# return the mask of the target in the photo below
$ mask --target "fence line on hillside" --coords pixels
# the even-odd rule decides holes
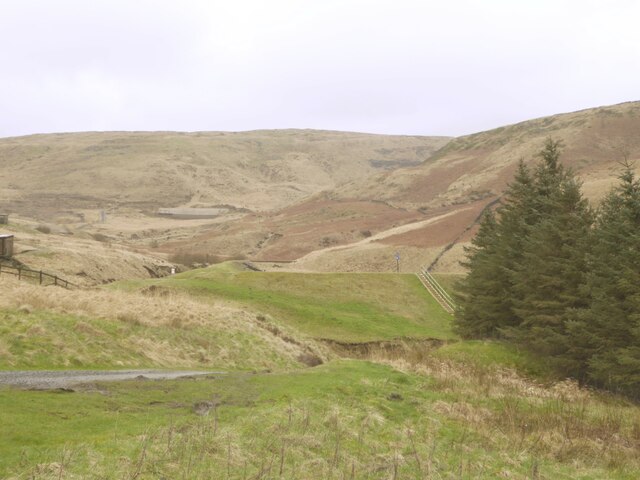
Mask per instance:
[[[0,264],[0,276],[3,274],[16,276],[20,280],[31,280],[40,284],[41,285],[51,285],[60,286],[68,289],[77,287],[78,286],[62,278],[42,271],[43,270],[34,270],[23,267],[16,267]]]
[[[426,268],[424,268],[417,274],[420,281],[447,313],[451,314],[455,313],[456,305],[453,299]]]
[[[457,237],[448,244],[443,247],[443,248],[429,265],[427,268],[429,271],[433,270],[442,257],[459,242],[462,237],[468,232],[477,224],[481,221],[485,213],[495,205],[501,202],[502,198],[502,194],[496,198],[485,205],[477,216],[463,231],[459,233]]]

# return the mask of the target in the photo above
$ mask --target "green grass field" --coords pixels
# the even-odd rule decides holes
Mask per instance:
[[[471,376],[458,361],[430,364],[431,374],[401,370],[367,361],[339,360],[314,368],[271,374],[238,373],[219,377],[165,381],[137,381],[99,384],[88,390],[74,393],[0,390],[0,420],[4,433],[0,438],[0,475],[4,478],[183,478],[187,479],[232,478],[288,478],[313,479],[340,478],[541,478],[568,479],[637,478],[640,466],[631,444],[638,441],[634,430],[640,420],[637,407],[618,401],[586,397],[573,387],[555,391],[515,377],[504,378],[498,367],[474,367]],[[194,414],[193,405],[204,400],[215,404],[205,417]]]
[[[193,295],[228,300],[252,307],[257,311],[270,315],[276,319],[315,339],[327,339],[342,342],[362,342],[400,338],[422,338],[451,339],[456,338],[451,330],[451,318],[426,291],[415,275],[379,274],[316,274],[233,271],[229,266],[223,266],[191,271],[152,282],[156,285],[188,292]],[[124,282],[119,285],[129,288],[139,288],[150,283],[146,282]]]
[[[269,273],[240,271],[232,264],[223,264],[212,268],[192,271],[166,279],[118,283],[111,288],[88,291],[57,291],[19,282],[5,284],[7,297],[0,302],[0,369],[123,368],[212,368],[228,370],[290,368],[300,365],[299,358],[307,353],[324,359],[323,348],[316,341],[326,339],[346,343],[402,339],[454,339],[451,329],[451,319],[412,275],[374,274],[315,274]]]

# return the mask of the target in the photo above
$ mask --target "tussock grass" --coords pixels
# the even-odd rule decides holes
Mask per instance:
[[[419,431],[408,425],[404,428],[387,422],[383,414],[374,410],[352,411],[313,402],[303,404],[293,403],[287,407],[260,414],[231,426],[216,427],[215,421],[205,420],[186,429],[171,427],[145,434],[133,455],[117,465],[116,472],[103,470],[93,478],[164,478],[210,479],[235,478],[239,479],[260,478],[265,479],[280,478],[295,479],[364,478],[381,479],[426,478],[451,474],[457,470],[463,471],[467,474],[481,473],[484,467],[475,463],[461,461],[458,465],[453,466],[441,458],[441,451],[435,441],[434,432],[421,426]],[[28,473],[36,478],[53,478],[73,466],[55,462],[39,465]]]
[[[4,278],[0,282],[4,294],[0,299],[0,368],[62,368],[162,367],[181,368],[199,367],[238,368],[280,368],[296,366],[309,357],[325,360],[328,354],[323,348],[305,339],[294,331],[275,324],[271,318],[248,310],[218,303],[202,303],[186,295],[153,287],[141,292],[119,292],[100,289],[69,291],[57,288],[48,288]]]
[[[73,478],[304,479],[507,478],[568,479],[637,478],[640,468],[638,457],[632,455],[635,439],[631,422],[638,417],[637,409],[613,401],[615,410],[606,401],[573,385],[562,383],[544,395],[515,399],[510,393],[516,380],[503,381],[506,391],[501,395],[497,386],[490,399],[456,394],[442,378],[456,371],[457,366],[436,367],[444,362],[441,358],[427,375],[362,361],[335,361],[315,369],[272,375],[233,376],[216,380],[156,382],[104,385],[109,397],[84,394],[75,401],[108,402],[118,415],[119,426],[102,423],[97,431],[85,432],[87,422],[75,418],[74,429],[83,432],[85,439],[102,438],[101,443],[67,444],[65,448],[51,448],[46,455],[32,450],[21,455],[27,466],[14,465],[9,471],[17,478]],[[54,411],[64,403],[72,402],[72,396],[48,393],[44,410]],[[193,413],[192,404],[208,398],[212,408],[202,416]],[[576,414],[565,398],[585,398],[584,415]],[[68,427],[58,418],[39,412],[49,426]],[[601,406],[611,413],[606,418],[595,415]],[[527,407],[528,398],[537,398],[545,402]],[[519,379],[520,390],[528,392],[527,379]],[[179,398],[181,407],[170,409]],[[522,421],[532,422],[524,430]],[[92,407],[81,408],[85,415]],[[467,376],[460,372],[460,382]]]
[[[446,395],[432,406],[435,411],[472,429],[475,434],[506,446],[514,446],[517,451],[551,462],[570,463],[581,468],[603,468],[619,471],[606,478],[633,478],[629,471],[640,472],[640,410],[638,406],[622,398],[584,388],[572,379],[555,379],[548,374],[541,373],[541,362],[528,358],[529,367],[523,371],[536,372],[538,376],[525,376],[513,367],[523,366],[527,360],[526,354],[499,343],[485,342],[461,342],[445,346],[430,355],[391,355],[387,352],[373,352],[371,359],[403,371],[417,374],[433,379],[431,388]]]

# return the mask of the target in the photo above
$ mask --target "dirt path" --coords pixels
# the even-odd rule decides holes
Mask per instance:
[[[316,250],[309,253],[298,259],[292,263],[303,263],[306,261],[311,260],[329,252],[356,248],[367,245],[372,243],[392,236],[401,234],[420,229],[428,225],[439,221],[468,209],[472,207],[467,207],[462,209],[453,211],[431,218],[391,228],[383,231],[364,239],[351,243],[342,245],[338,245]]]
[[[226,372],[202,371],[149,370],[113,370],[97,371],[65,370],[67,371],[0,371],[0,385],[5,385],[27,389],[54,389],[65,388],[84,383],[100,381],[116,381],[136,379],[173,379],[190,376],[217,374],[222,374]]]

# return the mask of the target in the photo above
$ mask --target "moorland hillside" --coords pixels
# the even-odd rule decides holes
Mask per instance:
[[[40,217],[68,209],[132,207],[154,213],[159,207],[226,205],[240,210],[263,211],[283,207],[320,191],[380,171],[419,164],[449,140],[444,137],[393,136],[310,130],[268,130],[245,132],[207,132],[189,133],[167,132],[95,132],[37,135],[0,139],[0,202],[9,204],[14,212]]]
[[[640,101],[536,119],[454,139],[421,164],[359,178],[279,211],[256,216],[247,216],[235,223],[214,227],[197,238],[203,249],[226,250],[230,244],[254,258],[268,260],[296,260],[299,268],[324,271],[348,270],[385,271],[396,266],[391,257],[398,250],[406,260],[405,267],[410,270],[431,262],[449,245],[456,244],[438,263],[444,270],[455,270],[464,245],[475,231],[474,222],[486,206],[499,200],[521,158],[531,165],[548,137],[563,142],[561,161],[578,173],[586,195],[595,205],[615,181],[621,161],[625,156],[632,162],[640,157]],[[177,242],[168,248],[185,248]]]

